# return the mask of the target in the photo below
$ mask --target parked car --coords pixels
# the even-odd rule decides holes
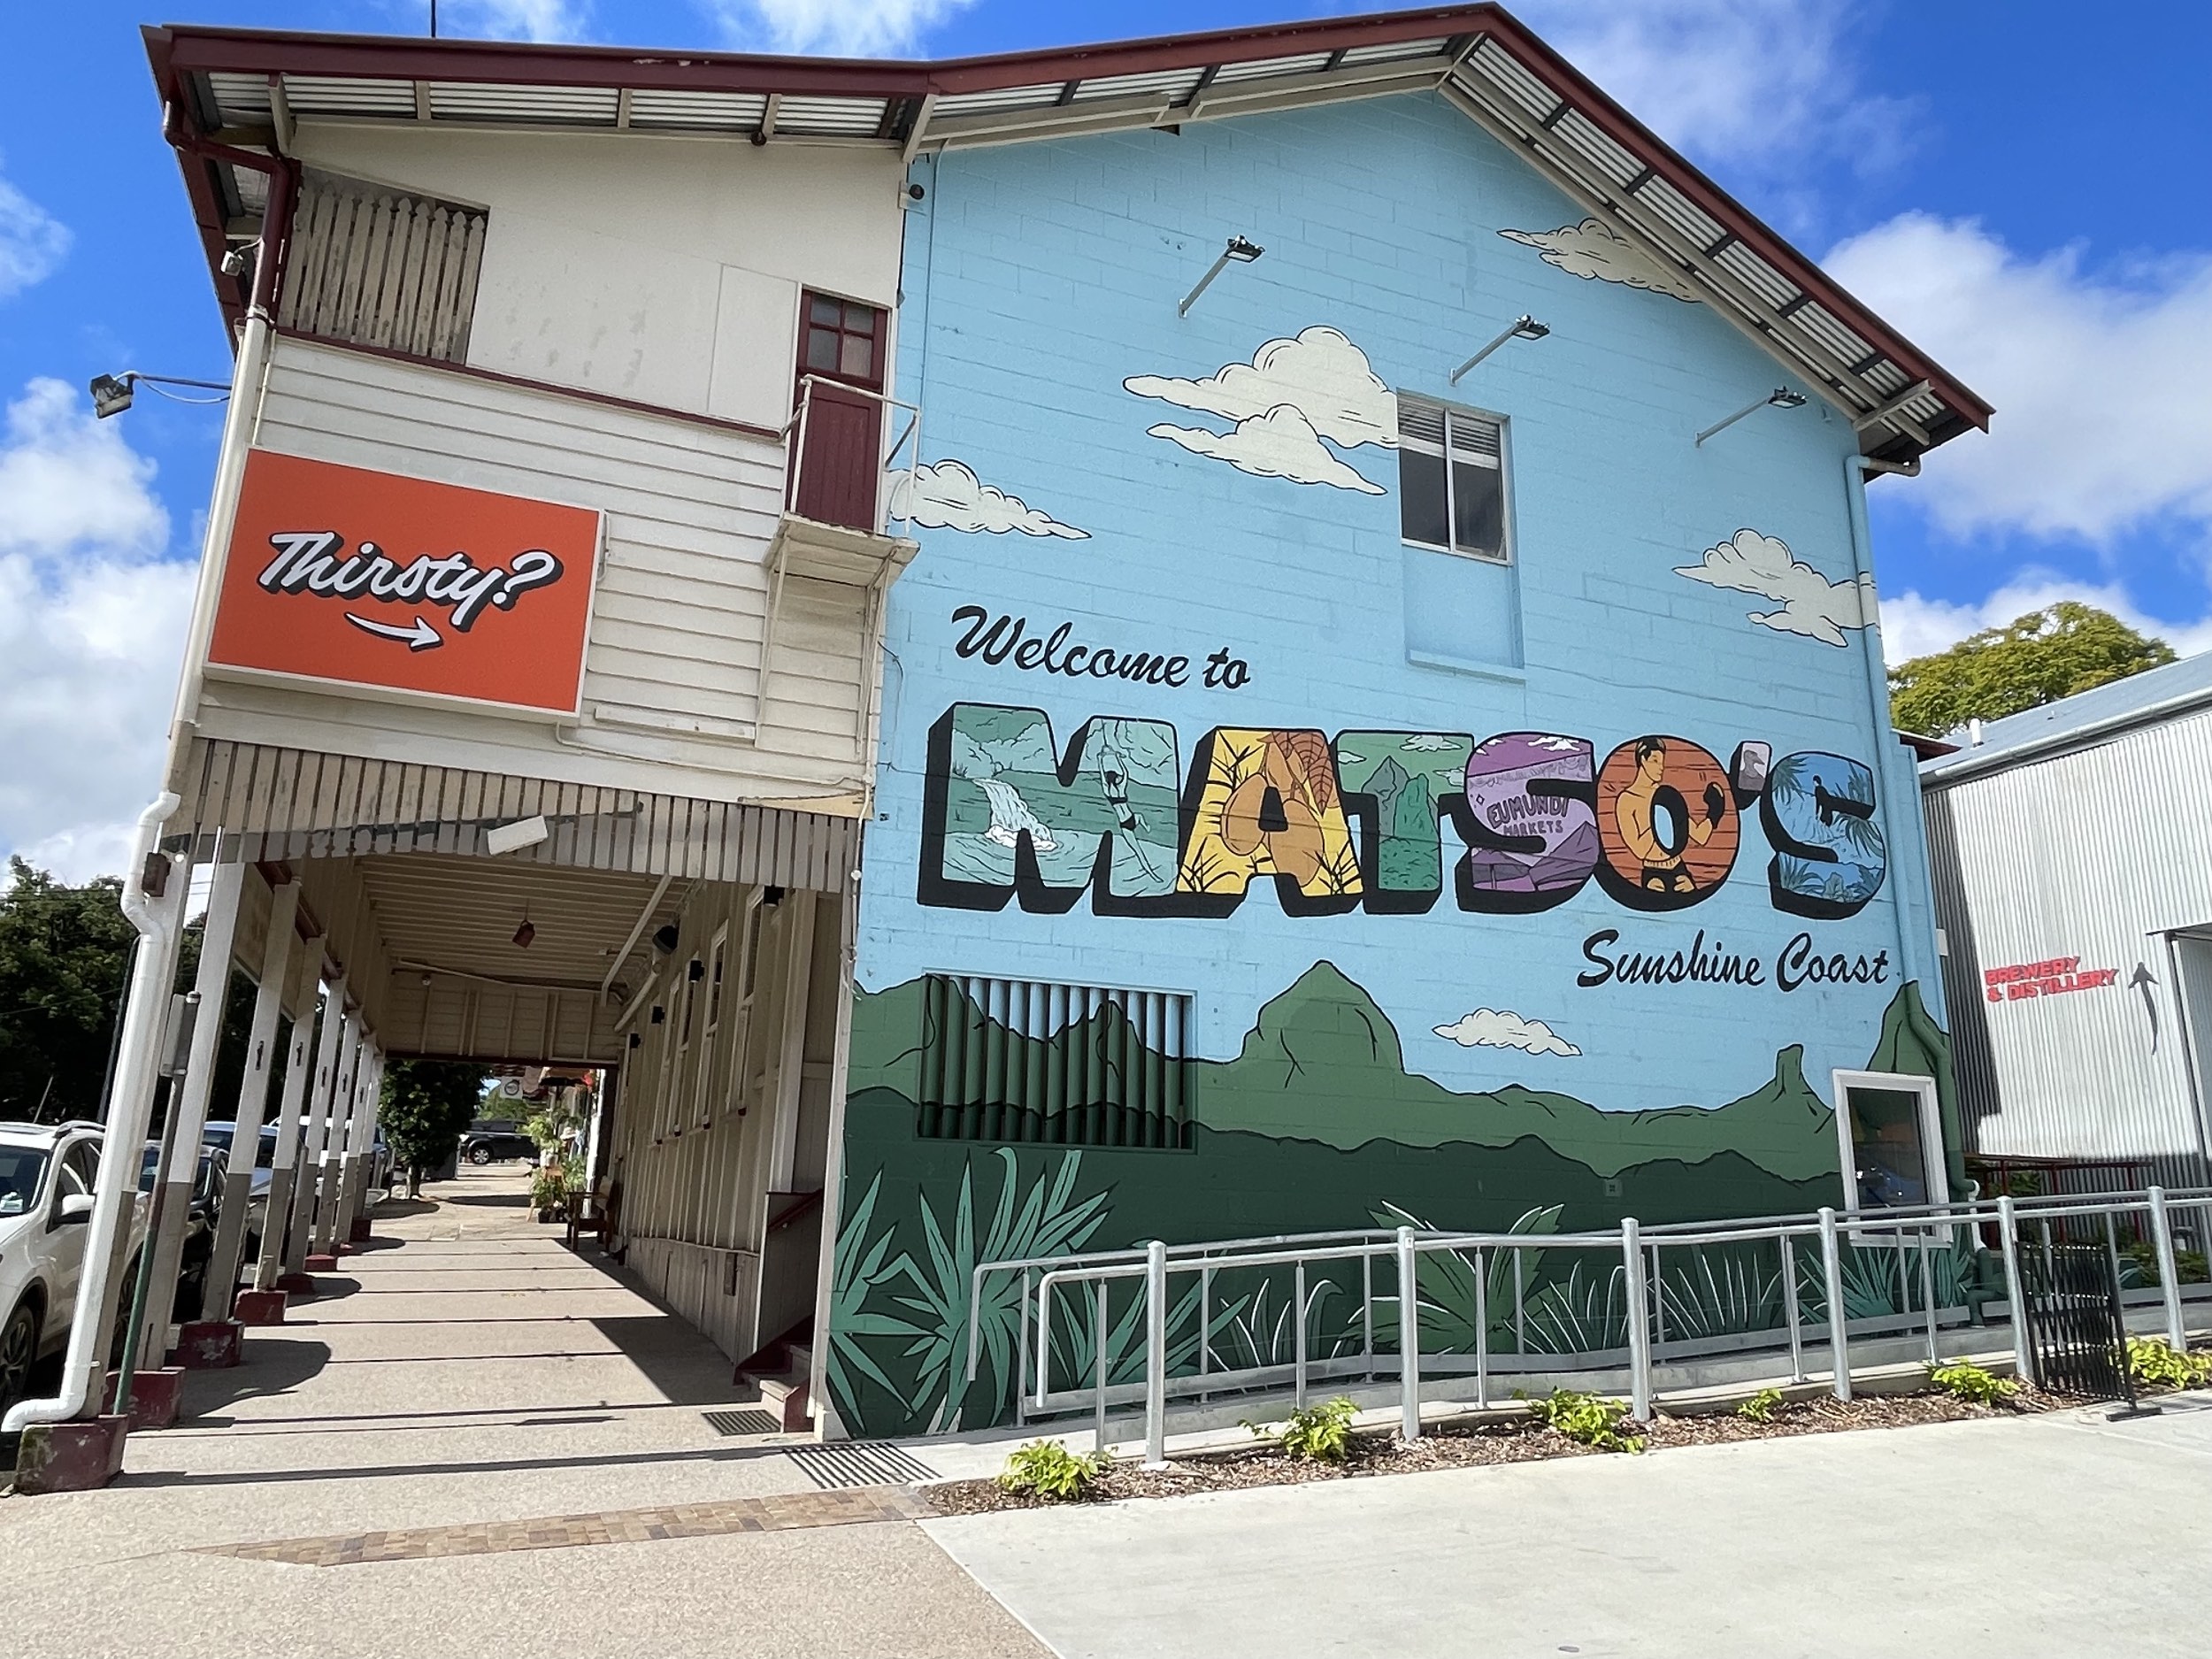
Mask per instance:
[[[534,1162],[540,1151],[535,1141],[519,1132],[518,1125],[511,1120],[478,1120],[462,1138],[457,1154],[462,1161],[480,1167],[500,1162],[519,1159]]]
[[[100,1159],[102,1132],[96,1124],[74,1122],[54,1125],[0,1122],[0,1410],[25,1395],[37,1361],[65,1343],[72,1321]]]
[[[228,1158],[225,1147],[204,1141],[191,1192],[172,1317],[180,1323],[201,1317],[207,1302],[207,1278],[227,1183]],[[265,1220],[270,1177],[266,1171],[257,1167],[249,1192],[241,1261],[250,1262],[257,1257],[262,1229]],[[149,1194],[154,1186],[161,1149],[159,1141],[148,1141],[142,1153],[139,1179],[139,1192]]]

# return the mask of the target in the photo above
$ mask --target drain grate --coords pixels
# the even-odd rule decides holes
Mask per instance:
[[[723,1436],[744,1436],[774,1434],[782,1432],[781,1424],[773,1414],[758,1408],[706,1411],[703,1415],[709,1426]]]
[[[787,1448],[787,1455],[819,1488],[834,1489],[887,1485],[902,1485],[936,1479],[935,1471],[898,1447],[886,1442],[829,1442]]]

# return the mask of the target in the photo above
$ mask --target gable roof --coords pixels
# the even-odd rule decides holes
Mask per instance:
[[[926,63],[305,34],[169,25],[143,31],[157,87],[186,135],[241,148],[280,152],[297,121],[710,134],[770,142],[857,144],[918,152],[1165,125],[1421,89],[1434,90],[1525,158],[1589,214],[1633,242],[1855,422],[1866,455],[1903,464],[1965,430],[1987,427],[1991,407],[1861,303],[1502,10],[1486,3]],[[219,271],[227,238],[255,234],[266,188],[262,174],[215,156],[179,151],[220,298],[234,319],[246,303],[241,280]]]

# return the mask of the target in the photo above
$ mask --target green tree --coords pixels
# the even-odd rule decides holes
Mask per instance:
[[[385,1075],[378,1114],[397,1166],[407,1169],[409,1197],[418,1194],[422,1171],[438,1168],[455,1153],[460,1137],[477,1114],[484,1080],[481,1068],[454,1063],[399,1060],[390,1063]]]
[[[58,1119],[96,1116],[110,1048],[110,1036],[134,931],[120,913],[120,880],[104,877],[82,887],[68,887],[17,857],[10,858],[10,882],[0,895],[0,1118]]]
[[[1944,651],[1910,660],[1889,671],[1893,723],[1901,730],[1936,735],[1955,731],[1974,718],[1995,720],[2175,661],[2176,654],[2165,641],[2143,635],[2100,608],[2062,600],[2004,626],[1981,631]]]

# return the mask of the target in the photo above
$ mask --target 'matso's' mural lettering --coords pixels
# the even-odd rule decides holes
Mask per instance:
[[[1744,817],[1755,810],[1771,855],[1765,872],[1772,906],[1793,916],[1834,920],[1856,914],[1881,888],[1887,860],[1870,767],[1821,750],[1773,757],[1770,743],[1740,742],[1728,762],[1684,736],[1649,733],[1618,743],[1601,762],[1591,741],[1570,734],[1516,731],[1478,741],[1467,733],[1215,727],[1197,738],[1186,772],[1177,728],[1164,720],[1095,717],[1060,745],[1043,710],[966,702],[950,706],[931,730],[918,901],[938,907],[1065,912],[1088,894],[1098,914],[1221,917],[1235,910],[1257,878],[1269,878],[1290,914],[1426,912],[1444,894],[1448,851],[1455,904],[1471,913],[1536,913],[1566,902],[1593,879],[1620,906],[1643,913],[1685,910],[1710,897],[1732,875],[1742,844]]]

